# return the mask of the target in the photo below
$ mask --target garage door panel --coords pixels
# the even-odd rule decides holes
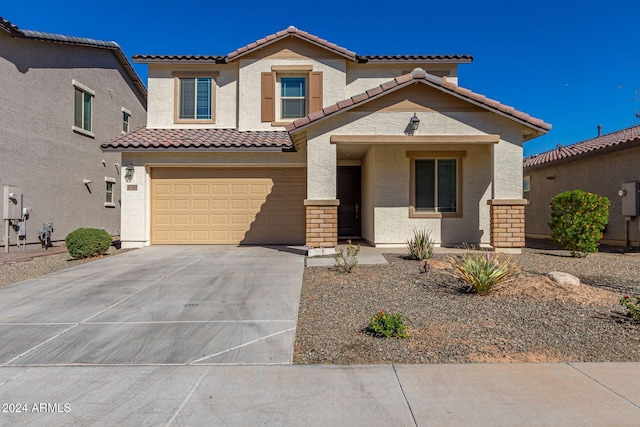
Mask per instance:
[[[305,239],[305,210],[303,201],[306,195],[306,171],[301,168],[248,168],[244,169],[204,168],[153,168],[151,179],[151,223],[153,244],[232,244],[303,243]]]

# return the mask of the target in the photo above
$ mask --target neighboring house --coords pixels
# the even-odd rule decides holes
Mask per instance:
[[[362,56],[291,26],[223,56],[134,55],[134,62],[149,64],[149,114],[147,127],[102,145],[106,152],[123,152],[123,164],[132,164],[133,174],[123,186],[122,239],[126,246],[157,244],[307,244],[311,254],[333,251],[339,237],[360,237],[376,247],[404,245],[415,229],[428,228],[439,245],[457,245],[463,242],[494,246],[497,250],[517,250],[525,242],[521,172],[522,142],[546,133],[551,125],[458,85],[458,65],[473,61],[467,55]]]
[[[22,188],[23,206],[33,208],[27,223],[27,243],[38,242],[37,232],[44,222],[52,222],[54,226],[53,240],[63,240],[69,232],[80,227],[103,228],[114,236],[120,233],[120,152],[103,153],[100,144],[146,124],[146,89],[117,43],[23,30],[0,17],[0,151],[3,157],[0,172],[0,185],[14,185]],[[11,232],[10,245],[16,244],[15,233]],[[4,239],[0,237],[0,245],[4,245]]]
[[[609,223],[606,227],[602,243],[613,245],[640,245],[640,222],[637,215],[629,215],[634,213],[632,197],[640,197],[634,184],[623,184],[640,181],[640,126],[636,126],[566,146],[559,145],[556,149],[524,158],[524,182],[525,196],[531,202],[526,208],[526,236],[533,238],[551,238],[548,223],[550,219],[550,200],[561,192],[579,189],[607,197],[611,202],[609,209]],[[624,195],[618,193],[625,188]]]

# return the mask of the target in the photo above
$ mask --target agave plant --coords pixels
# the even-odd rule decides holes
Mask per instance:
[[[467,283],[469,287],[469,291],[474,291],[480,295],[485,295],[490,292],[495,285],[507,279],[518,271],[517,265],[509,258],[503,260],[498,256],[488,252],[482,251],[474,251],[458,257],[451,257],[450,261],[453,268],[453,275],[461,279]]]

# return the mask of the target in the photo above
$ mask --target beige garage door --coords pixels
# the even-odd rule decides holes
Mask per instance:
[[[244,168],[240,169],[202,168],[153,168],[151,172],[151,244],[302,244],[305,240],[305,208],[303,203],[306,193],[306,170],[301,168]]]

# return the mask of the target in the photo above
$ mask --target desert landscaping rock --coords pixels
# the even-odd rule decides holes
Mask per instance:
[[[329,267],[314,267],[305,269],[293,363],[306,364],[323,363],[338,364],[514,362],[569,362],[640,361],[640,324],[629,319],[618,301],[624,293],[640,293],[640,259],[619,254],[596,253],[585,259],[553,254],[540,250],[525,249],[522,255],[511,256],[522,270],[517,278],[499,286],[488,296],[465,293],[463,284],[451,276],[447,270],[432,268],[423,273],[422,262],[408,260],[399,254],[384,254],[391,265],[359,266],[351,273],[342,273]],[[383,309],[404,314],[409,318],[409,339],[387,339],[373,337],[364,331],[371,316]],[[583,283],[578,285],[561,285],[544,276],[551,271],[565,271],[581,276]],[[436,260],[446,262],[446,257],[437,254]]]
[[[577,277],[567,273],[561,272],[551,272],[546,275],[548,276],[551,280],[561,285],[576,286],[580,285],[580,279]]]

